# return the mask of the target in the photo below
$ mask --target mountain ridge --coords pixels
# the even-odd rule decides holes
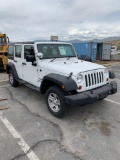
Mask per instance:
[[[120,37],[115,36],[113,37],[109,37],[101,39],[96,39],[86,40],[82,40],[76,39],[70,40],[67,42],[75,43],[88,42],[107,42],[116,41],[120,41]]]

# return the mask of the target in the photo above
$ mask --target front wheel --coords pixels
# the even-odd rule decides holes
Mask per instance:
[[[68,107],[66,106],[64,96],[64,92],[59,88],[55,86],[54,86],[52,87],[51,87],[47,90],[46,95],[46,100],[47,106],[49,110],[54,116],[59,118],[63,116],[67,111]]]

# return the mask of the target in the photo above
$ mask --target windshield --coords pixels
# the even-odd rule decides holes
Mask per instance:
[[[37,44],[38,53],[39,52],[43,53],[43,59],[56,58],[72,57],[76,57],[76,55],[71,45],[67,44]]]
[[[6,42],[6,41],[5,37],[0,37],[0,45],[7,45]]]

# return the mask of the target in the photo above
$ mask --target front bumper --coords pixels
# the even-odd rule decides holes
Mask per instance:
[[[102,99],[108,96],[109,95],[115,94],[117,91],[117,83],[113,81],[112,82],[101,87],[91,90],[80,93],[73,95],[71,95],[65,96],[65,100],[66,104],[71,105],[83,105],[92,103],[97,101],[98,100]]]

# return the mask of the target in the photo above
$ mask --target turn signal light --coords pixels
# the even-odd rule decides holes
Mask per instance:
[[[63,85],[60,87],[63,89],[66,87]]]
[[[79,86],[78,89],[81,90],[82,88],[82,86]]]

